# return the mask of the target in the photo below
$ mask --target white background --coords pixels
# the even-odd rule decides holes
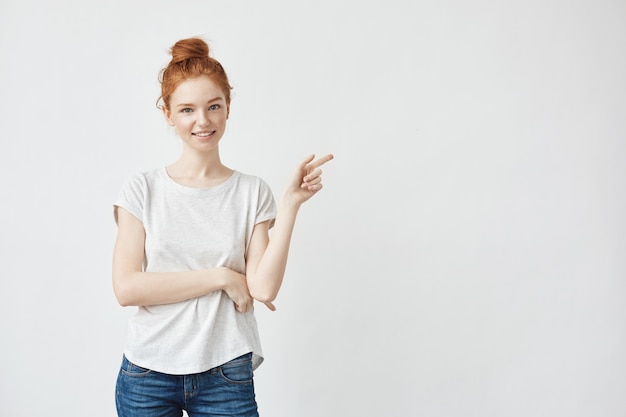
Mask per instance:
[[[436,1],[140,1],[1,0],[0,5],[0,193],[0,328],[0,416],[114,416],[114,384],[131,309],[117,306],[110,284],[110,261],[115,232],[111,206],[124,180],[135,172],[171,163],[179,156],[179,142],[156,108],[158,71],[169,62],[168,49],[180,38],[202,35],[229,73],[234,89],[229,127],[222,143],[223,162],[235,169],[264,177],[277,195],[295,164],[310,152],[336,154],[325,171],[325,189],[302,209],[295,232],[287,276],[274,314],[256,305],[266,360],[256,373],[257,398],[264,417],[389,416],[569,416],[626,416],[625,258],[626,4],[622,0]]]

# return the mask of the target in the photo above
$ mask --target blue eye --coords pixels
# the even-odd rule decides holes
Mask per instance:
[[[218,110],[222,107],[218,104],[214,104],[210,106],[209,105],[209,110],[213,111]]]
[[[179,111],[183,113],[188,113],[192,112],[192,109],[190,108],[184,108]]]

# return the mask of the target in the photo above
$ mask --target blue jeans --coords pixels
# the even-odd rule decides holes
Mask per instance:
[[[116,392],[116,404],[119,417],[182,417],[182,410],[186,411],[189,417],[203,416],[210,417],[258,417],[253,381],[252,354],[248,353],[222,365],[199,374],[183,375],[171,375],[157,372],[134,365],[124,357],[117,381]]]

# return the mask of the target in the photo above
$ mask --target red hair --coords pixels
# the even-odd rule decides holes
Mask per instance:
[[[202,76],[207,76],[221,88],[224,94],[226,100],[226,104],[230,106],[230,92],[232,88],[229,83],[228,78],[221,64],[216,60],[209,56],[209,48],[206,42],[198,38],[189,38],[177,41],[170,51],[172,58],[170,62],[161,72],[159,76],[159,81],[161,85],[161,96],[158,101],[162,100],[164,108],[169,109],[170,98],[175,89],[185,80]]]

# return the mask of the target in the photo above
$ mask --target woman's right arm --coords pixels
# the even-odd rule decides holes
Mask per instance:
[[[119,304],[123,306],[141,306],[167,304],[174,303],[201,296],[215,291],[224,290],[234,302],[238,311],[245,312],[251,309],[253,301],[247,289],[246,276],[224,267],[205,270],[177,272],[144,272],[142,267],[144,259],[145,230],[141,221],[124,209],[115,207],[118,226],[118,232],[113,254],[112,274],[114,291]]]

